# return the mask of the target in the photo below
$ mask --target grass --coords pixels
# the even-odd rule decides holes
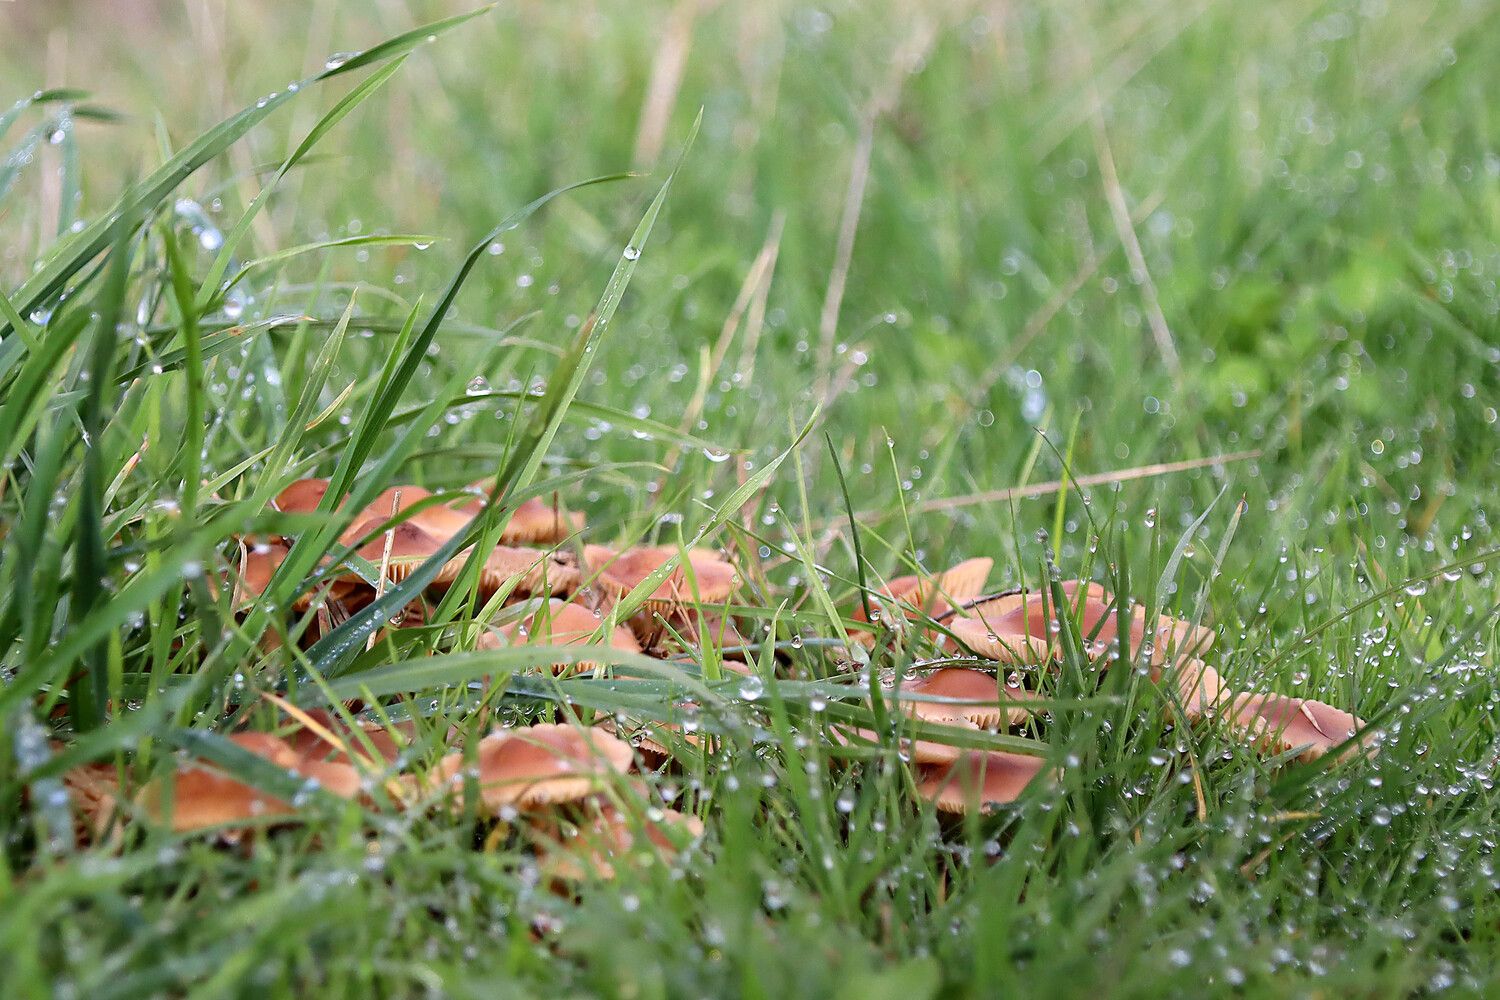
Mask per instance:
[[[511,5],[428,30],[456,6],[315,3],[273,18],[249,5],[165,7],[158,22],[0,11],[59,25],[0,32],[0,100],[67,85],[0,117],[0,527],[0,899],[3,995],[387,995],[1485,995],[1496,981],[1496,486],[1500,455],[1500,159],[1492,2],[1054,5]],[[1171,728],[1149,684],[1086,690],[1063,670],[1043,740],[1064,779],[992,817],[947,823],[911,796],[907,769],[889,753],[850,758],[821,737],[827,717],[876,711],[844,683],[830,645],[867,583],[993,555],[995,587],[1087,576],[1216,627],[1215,665],[1236,683],[1316,696],[1378,722],[1386,742],[1372,763],[1269,761],[1218,728]],[[707,820],[705,841],[674,863],[628,869],[567,899],[546,890],[522,840],[487,840],[484,824],[307,797],[296,824],[233,849],[136,825],[122,848],[75,846],[59,774],[84,760],[112,761],[133,784],[192,752],[262,782],[212,734],[275,724],[264,691],[311,703],[366,691],[418,724],[417,761],[433,760],[450,727],[477,734],[483,701],[516,718],[551,714],[559,700],[650,719],[693,689],[724,746],[659,777],[658,791]],[[617,680],[543,683],[521,669],[552,654],[469,653],[465,630],[415,629],[365,648],[385,606],[298,658],[257,644],[336,542],[336,519],[267,516],[264,500],[302,474],[332,475],[368,498],[392,481],[450,487],[482,477],[586,510],[591,541],[732,546],[752,582],[741,610],[782,659],[758,691],[622,661]],[[246,531],[301,536],[269,605],[241,620],[216,585]],[[437,612],[462,627],[483,610],[457,587]],[[896,646],[876,656],[877,678],[927,651]],[[675,101],[668,86],[675,39],[687,39]],[[563,189],[633,168],[646,175]]]

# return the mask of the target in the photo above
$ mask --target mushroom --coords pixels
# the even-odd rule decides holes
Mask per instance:
[[[116,765],[106,762],[95,762],[74,767],[63,774],[62,783],[77,814],[75,829],[79,842],[98,842],[107,832],[111,818],[123,800]]]
[[[472,773],[479,787],[481,805],[494,813],[506,808],[530,809],[551,804],[578,801],[599,791],[614,778],[625,773],[633,760],[630,746],[600,729],[560,724],[537,724],[528,727],[495,732],[478,742]],[[468,766],[461,751],[446,755],[438,764],[438,775],[449,788],[461,788]]]
[[[295,809],[281,798],[262,791],[201,763],[194,763],[163,779],[171,783],[170,824],[175,832],[185,832],[244,823],[267,817],[290,815]],[[264,733],[247,732],[230,735],[229,739],[240,747],[291,773],[314,782],[340,798],[353,799],[360,793],[360,779],[357,771],[349,764],[308,759],[282,740]],[[146,814],[159,824],[168,820],[166,798],[159,779],[143,788],[139,802]]]
[[[659,582],[646,599],[647,607],[669,610],[679,605],[695,603],[718,603],[728,599],[737,581],[735,568],[717,552],[703,549],[691,549],[685,555],[686,567],[680,562]],[[619,599],[630,593],[670,560],[679,556],[681,550],[671,546],[637,547],[618,553],[603,546],[591,545],[585,547],[584,559],[590,573],[595,574],[600,588],[612,598]]]
[[[922,677],[903,683],[901,689],[908,713],[926,721],[945,722],[961,719],[982,728],[993,729],[1004,723],[1011,726],[1024,724],[1032,712],[1019,704],[1001,706],[1002,693],[996,677],[984,671],[964,668],[951,667],[936,670]],[[1012,702],[1036,699],[1036,694],[1018,685],[1012,688],[1008,684],[1003,692],[1003,700]],[[944,701],[924,700],[929,698],[948,699]]]
[[[1058,656],[1056,637],[1061,627],[1058,609],[1038,595],[1021,592],[983,600],[960,610],[945,624],[956,639],[979,655],[1010,663],[1035,663]],[[1138,607],[1125,612],[1130,623],[1129,644],[1132,655],[1144,647],[1149,632],[1152,663],[1204,653],[1212,643],[1212,631],[1165,615],[1148,624],[1144,608]],[[1090,655],[1097,656],[1108,650],[1118,637],[1119,603],[1097,583],[1070,580],[1061,586]]]
[[[871,610],[877,605],[889,607],[909,619],[919,612],[934,617],[947,613],[954,604],[961,605],[976,598],[982,591],[993,565],[993,559],[982,557],[967,560],[931,577],[913,575],[895,577],[870,598]],[[863,601],[850,616],[856,622],[868,622]],[[866,638],[870,633],[860,632],[859,637]]]
[[[329,480],[320,478],[307,478],[293,482],[281,491],[271,502],[274,509],[287,513],[309,513],[316,510],[330,486]]]
[[[1176,699],[1180,704],[1188,721],[1196,722],[1226,707],[1228,698],[1232,696],[1217,671],[1201,660],[1191,659],[1182,661],[1169,668]],[[1161,680],[1164,675],[1165,669],[1159,669],[1154,672],[1156,680]]]
[[[739,631],[732,616],[720,607],[698,605],[655,609],[649,613],[632,616],[630,623],[645,647],[660,647],[670,639],[673,646],[680,644],[687,649],[700,648],[707,643],[712,643],[716,648],[742,650],[752,644]]]
[[[931,739],[915,739],[902,732],[898,741],[898,751],[903,758],[919,765],[947,765],[955,761],[964,752],[963,748]],[[867,729],[856,727],[847,727],[847,733],[840,728],[830,729],[830,736],[835,743],[843,746],[858,747],[870,745],[883,748],[888,743],[877,734]],[[933,722],[953,728],[980,731],[979,727],[963,718],[944,718]]]
[[[553,881],[576,882],[590,876],[605,880],[612,879],[620,862],[632,860],[664,860],[703,836],[704,827],[698,817],[668,808],[625,810],[620,805],[596,795],[581,804],[576,822],[556,822],[535,827],[544,839],[540,852],[540,867]]]
[[[497,633],[488,631],[481,634],[476,644],[477,648],[490,649],[529,644],[560,646],[588,646],[600,644],[598,637],[605,624],[604,620],[599,614],[576,603],[552,598],[531,615],[501,627]],[[608,632],[608,646],[625,652],[640,653],[641,648],[633,633],[623,626],[617,626]],[[554,664],[554,671],[559,672],[569,669],[592,670],[593,664],[579,662],[570,664]]]
[[[500,538],[501,544],[554,544],[582,531],[586,524],[582,513],[569,512],[559,504],[549,504],[534,496],[523,501],[514,508]],[[483,501],[477,498],[470,502],[470,507],[458,509],[468,511],[471,515],[479,511]],[[470,486],[473,490],[487,492],[490,485],[481,481]]]
[[[352,727],[335,714],[324,709],[311,709],[302,713],[305,723],[287,738],[286,742],[295,753],[307,760],[345,763],[368,762],[389,766],[395,764],[416,735],[416,726],[411,722],[394,723],[390,728],[365,722]]]
[[[1341,761],[1367,750],[1367,739],[1354,740],[1365,728],[1365,723],[1352,714],[1321,702],[1273,693],[1267,694],[1244,693],[1233,697],[1224,715],[1231,726],[1244,732],[1273,753],[1296,751],[1296,759],[1303,762],[1317,759],[1347,743],[1351,744],[1340,756]]]
[[[1045,770],[1046,762],[1043,758],[1001,751],[965,751],[947,766],[925,770],[918,786],[919,794],[933,802],[940,813],[965,814],[975,810],[986,813],[996,805],[1013,802]]]

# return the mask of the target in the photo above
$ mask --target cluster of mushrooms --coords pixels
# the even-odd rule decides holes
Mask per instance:
[[[913,720],[961,730],[1000,732],[1033,725],[1042,707],[1034,678],[1062,658],[1065,614],[1095,663],[1126,647],[1164,693],[1170,710],[1192,723],[1215,720],[1265,752],[1305,758],[1370,751],[1370,735],[1359,718],[1329,705],[1283,694],[1234,692],[1204,660],[1214,633],[1200,625],[1123,605],[1096,583],[1063,583],[1064,609],[1056,608],[1051,591],[985,595],[993,560],[978,557],[934,575],[898,577],[866,595],[848,615],[850,647],[926,639],[939,651],[892,692],[891,702]],[[559,723],[502,726],[426,768],[414,768],[413,724],[365,721],[356,702],[339,711],[305,710],[269,695],[287,719],[279,734],[243,731],[227,737],[238,747],[322,793],[405,810],[472,809],[496,819],[498,831],[523,826],[547,873],[561,880],[608,875],[627,857],[661,857],[684,848],[703,833],[700,819],[654,801],[642,773],[673,767],[670,729],[692,744],[700,738],[663,723],[622,740],[617,719],[564,714]],[[633,654],[682,658],[701,648],[755,650],[728,610],[742,582],[732,562],[719,551],[666,547],[611,548],[580,543],[584,518],[534,498],[516,506],[477,574],[479,594],[494,617],[472,643],[481,650],[520,645],[607,646]],[[414,485],[387,489],[352,520],[340,541],[364,563],[362,572],[335,566],[293,607],[306,627],[297,641],[310,642],[402,581],[472,523],[484,502],[473,490],[440,497]],[[300,804],[244,783],[205,761],[193,761],[125,796],[111,767],[92,765],[71,772],[66,781],[91,836],[102,836],[125,818],[228,837],[295,817]],[[942,814],[966,814],[1013,802],[1032,784],[1053,779],[1046,757],[972,749],[902,734],[896,749],[915,769],[915,787]],[[234,575],[235,601],[246,607],[262,594],[292,545],[289,538],[246,539]],[[272,503],[283,514],[313,513],[329,488],[327,480],[305,479],[288,486]],[[837,745],[881,748],[893,737],[832,723],[825,736]],[[428,597],[454,585],[474,554],[464,549],[442,567],[428,586]],[[607,670],[572,656],[552,673]],[[422,622],[425,597],[409,605],[401,623]],[[746,662],[724,659],[717,666],[732,673],[756,674]]]

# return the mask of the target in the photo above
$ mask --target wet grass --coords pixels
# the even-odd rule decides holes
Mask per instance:
[[[1497,973],[1495,507],[1500,456],[1500,156],[1494,4],[1297,3],[1259,5],[713,7],[687,26],[680,91],[671,100],[673,6],[591,10],[519,4],[458,24],[412,29],[458,10],[314,4],[279,21],[238,8],[97,32],[75,17],[60,70],[26,34],[0,35],[0,99],[67,84],[0,116],[0,526],[1,994],[32,995],[944,995],[1485,994]],[[123,847],[76,847],[60,773],[99,759],[139,782],[239,721],[271,726],[266,691],[303,702],[367,692],[418,723],[417,760],[482,725],[481,701],[515,717],[547,716],[562,702],[664,719],[702,668],[704,722],[723,742],[658,779],[659,793],[706,818],[707,838],[688,855],[559,897],[541,882],[525,844],[475,824],[306,797],[299,823],[235,849],[133,825]],[[1385,744],[1372,763],[1269,761],[1219,729],[1173,727],[1149,683],[1084,690],[1081,671],[1060,671],[1044,742],[1064,778],[994,816],[948,822],[912,796],[907,767],[889,753],[855,757],[819,738],[828,717],[869,710],[838,686],[834,637],[866,582],[992,555],[992,588],[1086,576],[1216,627],[1215,665],[1237,684],[1315,696],[1377,721]],[[592,542],[727,545],[747,569],[744,621],[784,680],[714,682],[718,648],[676,674],[540,683],[508,653],[467,654],[478,604],[460,587],[439,606],[440,622],[367,647],[384,605],[300,656],[258,642],[337,544],[335,520],[265,515],[266,498],[306,474],[333,476],[367,497],[394,481],[452,487],[481,477],[584,509]],[[218,583],[244,533],[270,529],[302,539],[266,605],[237,617]],[[877,679],[927,651],[892,646],[874,658]]]

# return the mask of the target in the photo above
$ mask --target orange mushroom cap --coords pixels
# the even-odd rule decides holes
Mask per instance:
[[[208,766],[196,763],[179,770],[167,779],[172,785],[170,820],[173,831],[186,832],[212,827],[247,823],[261,818],[293,814],[293,807],[280,798],[243,783]],[[229,739],[242,748],[298,776],[312,780],[334,795],[352,799],[360,793],[359,773],[347,764],[309,759],[298,753],[284,741],[264,733],[246,732],[231,735]],[[147,815],[159,822],[166,821],[163,789],[154,783],[142,790],[140,801]]]
[[[476,749],[475,776],[483,805],[494,812],[509,806],[523,809],[579,800],[600,790],[612,777],[626,773],[633,759],[630,746],[600,729],[558,724],[539,724],[528,727],[495,732],[481,740]],[[451,788],[462,785],[465,762],[463,753],[452,753],[439,762],[438,773]]]
[[[526,644],[561,646],[588,646],[601,644],[598,637],[605,624],[603,616],[576,603],[552,598],[533,614],[501,627],[498,632],[483,632],[476,644],[480,649],[493,649]],[[623,626],[617,626],[608,632],[607,646],[627,652],[640,653],[641,648],[633,633]],[[592,669],[589,663],[555,664],[554,669]]]
[[[390,728],[364,722],[353,728],[327,709],[309,709],[304,714],[317,729],[305,724],[289,736],[285,742],[303,760],[352,763],[351,754],[356,758],[386,765],[395,763],[415,737],[416,729],[412,722],[394,723]]]
[[[977,597],[983,590],[994,562],[986,557],[967,559],[942,572],[930,577],[911,575],[893,578],[872,597],[871,604],[892,604],[908,618],[919,611],[935,617],[951,610],[950,600],[960,605]],[[862,601],[851,615],[853,621],[868,622]],[[894,600],[880,601],[881,596]]]
[[[282,490],[272,501],[272,506],[277,510],[288,513],[309,513],[317,509],[330,485],[329,480],[320,478],[306,478],[292,483]]]
[[[1012,802],[1046,769],[1046,761],[1042,758],[1000,751],[965,751],[952,764],[928,771],[919,783],[918,790],[923,797],[933,801],[940,812],[964,814],[974,810],[988,811],[996,805]]]
[[[1060,653],[1055,637],[1061,628],[1058,610],[1040,595],[1021,592],[980,601],[958,612],[945,624],[959,641],[979,655],[1010,663],[1044,662]],[[1142,649],[1149,636],[1152,662],[1157,664],[1207,651],[1212,642],[1212,631],[1163,614],[1152,627],[1147,621],[1144,608],[1138,607],[1125,612],[1129,625],[1129,646],[1132,654]],[[1090,655],[1100,655],[1118,639],[1119,611],[1116,600],[1097,583],[1070,580],[1061,586]]]
[[[964,752],[963,748],[930,739],[915,739],[903,733],[899,739],[899,751],[902,757],[918,765],[938,765],[952,763]],[[833,741],[842,746],[861,746],[867,744],[883,747],[887,745],[885,740],[870,730],[857,727],[848,727],[846,733],[840,728],[832,728],[829,733]],[[944,718],[933,721],[939,724],[961,729],[979,731],[979,727],[963,718]]]
[[[693,548],[686,553],[686,568],[680,563],[674,567],[647,597],[647,602],[658,605],[722,602],[729,597],[737,581],[735,568],[717,552]],[[679,555],[680,550],[671,546],[637,547],[618,553],[604,546],[590,545],[585,548],[585,561],[591,573],[597,574],[599,587],[616,598],[628,594],[669,561]]]
[[[1350,713],[1318,701],[1271,693],[1267,694],[1242,694],[1235,696],[1226,713],[1231,726],[1247,732],[1259,743],[1276,753],[1297,751],[1297,759],[1303,761],[1314,760],[1355,739],[1365,727],[1362,720]],[[1366,750],[1365,740],[1355,741],[1341,756],[1342,760]]]
[[[918,718],[929,721],[944,722],[960,719],[985,729],[996,728],[1004,721],[1008,725],[1021,725],[1032,713],[1021,705],[999,705],[1002,699],[1008,702],[1030,700],[1038,697],[1026,688],[1006,686],[1002,692],[998,679],[984,671],[958,667],[940,669],[902,684],[901,691],[908,712]],[[957,703],[922,700],[928,698],[951,699]]]
[[[623,809],[615,803],[599,798],[586,800],[580,821],[564,830],[552,829],[541,852],[541,869],[552,879],[571,882],[590,876],[605,880],[612,879],[620,862],[630,860],[662,860],[674,855],[689,842],[701,838],[704,830],[702,822],[695,816],[672,809]]]
[[[516,506],[502,532],[500,540],[502,544],[548,544],[560,542],[584,529],[585,523],[583,515],[533,497],[525,500]]]

